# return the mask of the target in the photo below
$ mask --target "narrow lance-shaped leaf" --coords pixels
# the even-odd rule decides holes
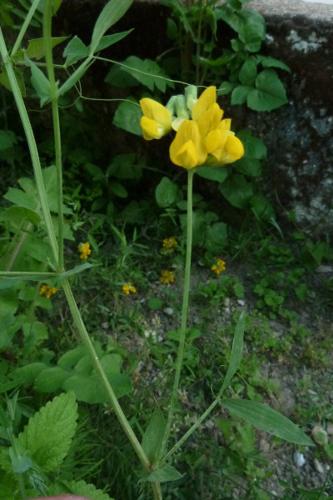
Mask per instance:
[[[95,52],[103,36],[109,28],[117,22],[126,12],[132,4],[133,0],[110,0],[105,6],[96,21],[93,32],[91,40],[90,49],[91,53]]]
[[[224,400],[221,402],[222,406],[228,410],[234,416],[242,418],[257,428],[272,434],[284,440],[298,445],[313,446],[312,440],[296,425],[286,417],[264,404],[255,401],[231,399],[233,400]]]
[[[165,430],[166,423],[165,419],[163,415],[160,411],[156,411],[153,415],[145,432],[142,441],[142,445],[147,457],[152,464],[156,463],[159,458],[160,453]]]
[[[221,395],[229,385],[234,375],[239,368],[241,362],[243,351],[244,340],[245,320],[246,317],[244,312],[242,312],[239,317],[235,330],[230,359],[229,365],[223,383],[221,390]]]

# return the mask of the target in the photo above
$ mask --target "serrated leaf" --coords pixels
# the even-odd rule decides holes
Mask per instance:
[[[285,89],[281,81],[275,71],[267,69],[259,73],[256,79],[255,86],[256,88],[251,90],[247,97],[247,104],[249,108],[258,111],[271,111],[280,107],[288,102]]]
[[[89,49],[84,43],[78,36],[74,36],[67,45],[64,50],[63,55],[66,59],[65,64],[68,65],[74,64],[79,61],[89,56]]]
[[[158,482],[162,483],[166,482],[170,482],[178,480],[182,478],[182,475],[172,466],[167,464],[162,467],[155,470],[147,476],[146,480],[150,482]]]
[[[155,198],[157,203],[159,207],[164,208],[169,207],[177,201],[178,195],[179,190],[177,185],[167,177],[163,177],[159,183],[155,190]]]
[[[72,494],[79,495],[86,498],[90,500],[113,500],[109,495],[105,493],[101,490],[96,488],[93,484],[81,480],[79,481],[72,481],[66,482],[66,485]]]
[[[132,4],[133,0],[122,0],[121,2],[118,0],[110,0],[105,6],[98,17],[95,24],[92,35],[90,47],[91,52],[94,53],[96,50],[103,36],[109,28],[115,24],[126,12]]]
[[[161,411],[157,410],[153,415],[143,436],[142,442],[142,446],[151,464],[153,464],[157,462],[160,456],[165,429],[166,425],[166,421]]]
[[[29,40],[28,45],[26,49],[26,54],[29,58],[38,60],[43,58],[44,57],[45,57],[46,48],[44,40],[44,38],[35,38],[37,39],[33,39]],[[60,37],[52,37],[51,42],[51,44],[53,48],[62,43],[68,38],[67,36],[64,36]]]
[[[238,370],[241,362],[243,351],[244,340],[245,320],[246,317],[244,312],[242,312],[239,317],[236,325],[235,330],[230,358],[229,365],[222,385],[221,392],[222,394],[230,384],[233,377]]]
[[[313,446],[314,444],[310,438],[296,425],[286,417],[264,404],[255,401],[231,399],[233,400],[222,400],[221,403],[232,415],[242,418],[257,428],[272,434],[286,441],[296,444],[306,446]]]
[[[118,107],[114,115],[113,121],[112,123],[116,126],[120,128],[136,135],[142,136],[140,124],[140,120],[142,113],[140,108],[134,100],[132,105],[131,103],[126,101],[121,103]]]
[[[74,394],[71,392],[56,397],[37,412],[34,416],[30,418],[27,425],[18,437],[18,441],[22,448],[29,451],[29,453],[34,462],[45,472],[50,472],[56,470],[61,464],[68,452],[76,429],[77,419],[78,418],[77,405]]]
[[[48,79],[39,67],[33,62],[29,59],[29,64],[31,71],[31,83],[37,94],[40,100],[40,106],[42,107],[45,103],[49,101],[50,97],[50,83]]]

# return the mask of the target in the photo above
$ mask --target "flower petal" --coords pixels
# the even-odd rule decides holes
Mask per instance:
[[[223,149],[230,133],[229,131],[228,131],[216,129],[209,132],[204,141],[205,146],[208,153],[212,153],[217,150]]]
[[[148,98],[144,98],[140,100],[140,105],[144,115],[145,116],[154,120],[158,122],[165,130],[169,131],[171,128],[171,114],[169,110],[164,106],[158,102],[152,99]]]
[[[144,139],[147,140],[160,139],[164,134],[164,129],[154,120],[145,116],[141,116],[140,123],[143,134]]]
[[[215,163],[217,166],[232,163],[240,159],[244,154],[244,147],[241,141],[234,135],[230,134],[227,138],[224,148],[211,152],[216,161]]]
[[[170,154],[170,158],[173,163],[186,169],[193,168],[204,163],[207,157],[207,156],[199,130],[197,123],[191,120],[184,120],[181,125],[173,141],[170,146],[169,152]]]
[[[210,86],[203,91],[198,100],[193,107],[192,112],[192,119],[197,120],[198,120],[201,115],[213,104],[216,102],[216,87],[214,86]]]
[[[221,122],[222,117],[223,115],[223,111],[217,103],[213,103],[208,109],[201,114],[197,121],[199,126],[200,134],[204,137],[211,131],[217,128]]]

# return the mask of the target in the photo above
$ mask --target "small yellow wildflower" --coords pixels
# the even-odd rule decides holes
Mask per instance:
[[[91,253],[90,243],[88,242],[84,242],[86,243],[80,243],[78,246],[78,250],[80,254],[80,259],[83,260],[87,260]]]
[[[175,279],[175,274],[173,271],[167,270],[162,270],[160,277],[160,282],[163,284],[168,284],[166,285],[172,284],[175,282],[176,278]]]
[[[211,270],[218,276],[223,272],[226,270],[226,264],[224,260],[220,258],[218,258],[215,263],[211,266]]]
[[[176,238],[173,236],[168,238],[163,239],[163,249],[167,251],[174,251],[178,244]]]
[[[42,284],[39,289],[39,294],[43,297],[50,299],[57,293],[58,289],[59,288],[54,287],[50,287],[50,286],[46,284]]]
[[[128,282],[128,283],[123,284],[122,288],[122,292],[126,295],[136,294],[137,293],[137,289],[136,288],[132,283]]]

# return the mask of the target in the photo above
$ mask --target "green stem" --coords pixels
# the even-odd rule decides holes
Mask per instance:
[[[51,0],[47,0],[46,6],[44,10],[43,23],[43,34],[45,46],[45,54],[48,77],[50,84],[50,92],[52,115],[54,139],[55,158],[55,162],[57,174],[58,213],[58,242],[59,246],[58,253],[58,271],[61,272],[64,270],[64,251],[63,236],[64,232],[63,203],[63,185],[62,162],[62,158],[61,135],[56,81],[53,62],[52,45],[52,4]]]
[[[11,52],[11,57],[13,57],[19,49],[24,36],[28,28],[37,8],[41,0],[34,0],[32,4],[22,25],[18,35]]]
[[[176,404],[178,396],[178,392],[184,355],[188,314],[190,286],[191,266],[192,244],[192,227],[193,223],[192,218],[192,204],[193,181],[194,171],[192,170],[188,170],[187,199],[187,226],[186,249],[185,271],[184,280],[183,297],[181,319],[180,335],[176,363],[174,383],[171,396],[167,421],[162,448],[162,456],[165,449],[166,449],[167,443],[169,437]]]
[[[5,67],[8,78],[16,104],[26,136],[29,149],[35,177],[37,189],[48,236],[55,261],[56,263],[58,259],[58,246],[54,231],[53,224],[48,204],[47,196],[37,147],[34,135],[31,126],[29,118],[10,58],[8,52],[3,35],[2,31],[0,26],[0,51]]]
[[[143,449],[129,423],[121,407],[110,383],[105,373],[83,321],[68,280],[65,280],[62,285],[75,325],[82,341],[86,346],[94,364],[96,370],[105,388],[112,407],[122,428],[130,441],[139,459],[146,471],[150,471],[150,463]]]

